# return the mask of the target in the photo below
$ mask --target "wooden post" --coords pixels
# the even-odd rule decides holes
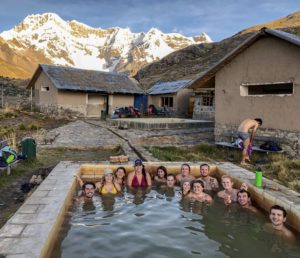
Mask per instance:
[[[4,87],[2,84],[1,98],[1,107],[3,110],[4,106]]]
[[[7,176],[10,176],[11,172],[11,168],[10,165],[8,165],[7,170]]]
[[[31,103],[31,112],[33,112],[33,88],[31,87],[30,101]]]

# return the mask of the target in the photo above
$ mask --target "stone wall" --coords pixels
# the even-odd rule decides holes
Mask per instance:
[[[257,132],[254,141],[254,145],[259,146],[264,142],[269,140],[276,141],[282,148],[286,152],[291,155],[296,156],[300,156],[300,132],[293,132],[276,129],[259,128]],[[215,142],[219,142],[223,141],[228,142],[233,142],[236,138],[236,132],[238,126],[227,125],[216,123],[214,132],[215,136]]]
[[[50,115],[69,116],[84,116],[85,110],[85,106],[76,106],[76,109],[74,109],[71,105],[70,107],[66,106],[48,105],[42,105],[44,106],[39,106],[38,109],[42,112]]]
[[[202,103],[202,96],[197,94],[195,97],[195,99],[193,111],[193,119],[200,120],[214,120],[215,118],[215,106],[203,106]]]

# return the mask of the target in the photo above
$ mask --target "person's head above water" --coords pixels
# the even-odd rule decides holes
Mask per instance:
[[[188,176],[190,173],[190,168],[189,164],[185,163],[181,165],[181,174],[184,178],[184,176]]]
[[[270,209],[270,213],[269,215],[271,222],[274,227],[282,226],[283,224],[286,220],[287,213],[285,209],[281,206],[277,205],[273,205]]]
[[[210,166],[207,164],[201,164],[200,167],[200,173],[202,177],[206,177],[209,176]]]
[[[92,198],[95,192],[96,187],[94,183],[92,182],[86,182],[82,185],[82,189],[83,191],[85,196],[89,198]]]
[[[138,166],[142,166],[143,164],[143,163],[141,159],[136,159],[134,163],[134,167]]]
[[[176,182],[175,175],[173,174],[168,174],[167,177],[167,187],[172,188],[174,187]]]

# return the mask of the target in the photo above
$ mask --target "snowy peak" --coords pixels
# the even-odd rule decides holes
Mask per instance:
[[[209,36],[204,33],[196,37],[186,37],[177,33],[166,34],[155,28],[151,28],[148,32],[134,33],[128,28],[115,27],[106,29],[94,28],[75,20],[69,21],[65,21],[54,13],[46,13],[27,16],[22,22],[9,31],[4,31],[0,35],[4,40],[11,52],[19,56],[25,56],[29,59],[39,62],[46,60],[50,64],[70,66],[80,68],[108,71],[112,71],[127,72],[132,75],[136,73],[141,67],[151,62],[156,61],[175,51],[193,44],[197,44],[205,42],[211,42]],[[34,58],[29,55],[36,55]],[[0,47],[0,56],[2,51]]]

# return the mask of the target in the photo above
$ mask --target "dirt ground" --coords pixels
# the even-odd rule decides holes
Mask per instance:
[[[7,175],[5,170],[0,171],[0,228],[9,219],[22,204],[27,197],[32,193],[36,186],[29,185],[33,187],[30,192],[22,191],[20,186],[24,185],[28,187],[32,175],[38,175],[45,176],[62,160],[87,161],[104,160],[108,160],[109,156],[123,154],[120,148],[104,150],[95,148],[86,150],[82,150],[59,148],[37,150],[37,160],[22,160],[13,166],[11,170],[11,175]],[[47,116],[41,113],[28,112],[24,111],[4,110],[0,110],[0,141],[9,139],[9,143],[12,148],[10,139],[14,137],[17,145],[15,150],[19,153],[21,152],[20,143],[23,137],[34,137],[40,134],[44,134],[50,130],[59,127],[68,123],[75,119],[68,117],[62,117],[60,118]]]

